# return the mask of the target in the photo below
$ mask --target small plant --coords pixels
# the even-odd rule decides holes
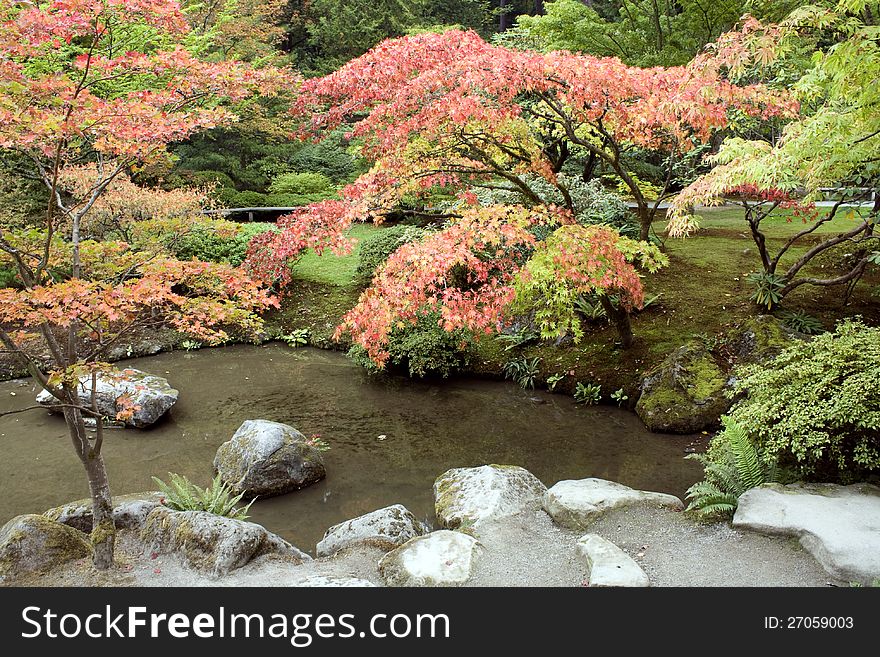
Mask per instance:
[[[800,333],[809,335],[813,335],[825,332],[825,329],[820,320],[802,311],[781,311],[778,315],[783,324],[789,328]]]
[[[505,378],[513,380],[522,388],[534,389],[535,385],[535,381],[539,372],[539,366],[542,359],[538,357],[531,359],[523,358],[518,359],[507,362],[503,367],[503,371]]]
[[[310,330],[307,328],[293,329],[290,333],[278,336],[279,338],[289,346],[294,348],[307,345],[310,337]]]
[[[577,297],[574,304],[575,310],[587,319],[596,321],[607,317],[605,310],[595,296],[587,297],[582,295]]]
[[[522,347],[540,338],[540,334],[526,325],[512,333],[505,333],[499,334],[496,338],[499,342],[506,343],[504,350],[509,351]]]
[[[771,310],[775,308],[782,300],[782,291],[786,284],[785,279],[777,274],[764,272],[756,272],[748,275],[748,279],[756,288],[750,298],[757,304]]]
[[[244,520],[248,518],[247,512],[255,500],[242,507],[236,507],[243,498],[243,494],[235,495],[230,487],[221,481],[219,474],[214,477],[210,486],[204,489],[193,483],[184,476],[169,472],[170,485],[156,477],[151,477],[164,495],[163,504],[172,510],[181,511],[205,511],[213,514],[238,520]]]
[[[599,403],[601,399],[601,385],[589,383],[585,384],[577,382],[575,387],[574,396],[575,403],[581,403],[587,405],[595,405]]]
[[[692,512],[699,518],[707,520],[731,517],[737,508],[738,499],[745,491],[777,478],[777,470],[775,464],[768,465],[741,425],[728,417],[723,417],[724,429],[713,438],[707,454],[690,454],[684,458],[700,461],[704,468],[704,479],[687,489],[687,497],[690,501],[687,511]]]
[[[310,435],[305,442],[309,445],[317,449],[318,451],[325,452],[330,450],[330,445],[326,441],[322,439],[320,434],[315,433]]]
[[[610,396],[613,401],[615,401],[619,407],[623,405],[629,398],[625,393],[623,387],[613,392]]]
[[[555,373],[548,377],[546,381],[548,388],[549,392],[554,392],[557,385],[566,375],[563,373]]]
[[[187,351],[191,351],[199,349],[204,345],[200,342],[192,339],[187,339],[181,342],[181,347]]]

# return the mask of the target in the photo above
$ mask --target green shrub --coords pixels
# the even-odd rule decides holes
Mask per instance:
[[[183,183],[188,186],[204,186],[214,184],[221,189],[225,188],[234,189],[235,183],[229,175],[221,171],[206,170],[196,171],[191,171],[181,170],[178,173]]]
[[[795,331],[805,334],[812,335],[822,333],[826,330],[821,321],[815,317],[802,311],[780,311],[777,315],[785,326]]]
[[[229,237],[221,235],[207,227],[197,227],[190,232],[177,238],[172,246],[175,257],[184,260],[194,259],[213,262],[224,262],[236,266],[241,265],[246,256],[249,243],[253,236],[274,229],[274,225],[269,223],[254,223],[241,224],[236,235]]]
[[[601,385],[590,383],[584,384],[578,381],[575,386],[574,397],[575,402],[587,405],[597,405],[601,400]]]
[[[242,507],[236,507],[243,498],[243,494],[235,495],[229,486],[221,481],[219,474],[215,476],[210,486],[204,489],[193,483],[184,476],[169,472],[170,480],[170,485],[156,477],[151,477],[164,495],[163,504],[172,510],[181,511],[206,511],[213,514],[238,520],[244,520],[248,517],[247,513],[254,500]]]
[[[388,347],[389,357],[388,364],[392,367],[406,370],[412,378],[421,378],[431,376],[447,377],[467,364],[468,354],[465,347],[469,336],[463,331],[446,332],[438,323],[439,315],[432,313],[422,315],[416,324],[409,324],[402,328],[396,330],[391,334]],[[356,345],[349,350],[349,357],[360,365],[373,372],[379,371],[377,367],[368,357],[364,349]]]
[[[404,244],[421,239],[427,232],[423,229],[412,226],[396,226],[382,229],[361,244],[358,256],[358,263],[355,275],[362,281],[367,281],[372,278],[377,268],[385,262],[391,254]]]
[[[0,288],[19,288],[21,285],[16,269],[11,266],[0,266]]]
[[[691,454],[684,458],[700,461],[704,468],[704,479],[690,487],[687,492],[687,497],[690,501],[687,511],[692,512],[700,518],[706,520],[720,519],[732,516],[737,507],[739,497],[746,491],[769,481],[775,481],[778,475],[775,463],[768,463],[750,438],[744,427],[729,417],[723,417],[724,429],[711,439],[707,454]]]
[[[269,188],[269,193],[280,194],[292,194],[296,195],[319,194],[331,194],[335,192],[332,182],[328,177],[320,173],[285,173],[275,177]]]
[[[539,373],[539,367],[542,359],[538,357],[530,359],[524,357],[506,362],[502,369],[505,378],[513,380],[523,389],[534,389],[536,379]]]
[[[748,366],[738,371],[734,392],[745,397],[729,412],[731,419],[748,430],[749,436],[768,463],[776,461],[782,466],[795,468],[800,476],[827,481],[851,481],[880,470],[880,364],[880,328],[867,327],[859,321],[845,320],[832,332],[821,334],[807,342],[795,342],[770,362]]]
[[[252,207],[265,207],[269,204],[266,203],[266,194],[253,191],[241,191],[232,196],[231,204],[229,207],[245,208]]]

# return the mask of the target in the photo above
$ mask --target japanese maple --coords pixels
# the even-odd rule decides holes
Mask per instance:
[[[136,330],[162,323],[207,341],[223,340],[232,326],[244,331],[259,328],[258,312],[274,302],[246,273],[224,265],[176,261],[160,250],[160,239],[139,250],[124,241],[93,242],[85,239],[107,220],[121,238],[120,227],[138,219],[131,211],[137,191],[126,177],[127,172],[165,157],[168,144],[235,119],[230,103],[297,84],[296,77],[277,69],[255,69],[238,62],[204,62],[183,47],[189,27],[176,0],[57,0],[39,3],[7,3],[0,10],[0,147],[23,154],[49,193],[44,226],[26,235],[0,230],[0,253],[15,265],[21,289],[4,289],[0,295],[0,342],[28,368],[37,383],[60,400],[73,446],[87,473],[92,497],[96,567],[107,568],[112,562],[115,533],[109,484],[102,456],[103,423],[94,400],[95,381],[108,348]],[[144,209],[163,210],[166,219],[174,216],[169,204],[192,201],[192,193],[156,194]],[[92,378],[92,405],[81,403],[77,389]],[[96,432],[90,435],[83,418],[95,418]],[[185,215],[195,210],[190,204],[179,209]]]

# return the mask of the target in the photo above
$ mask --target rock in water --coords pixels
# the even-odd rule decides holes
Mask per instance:
[[[719,425],[721,415],[728,411],[733,402],[725,395],[731,381],[706,347],[701,342],[692,342],[674,351],[658,366],[651,370],[641,383],[641,393],[636,406],[636,411],[649,430],[656,432],[675,433],[693,433],[714,428]]]
[[[306,487],[325,477],[324,461],[320,451],[308,443],[304,435],[291,426],[266,420],[247,420],[241,425],[232,438],[219,447],[214,462],[214,469],[235,492],[250,497],[265,497],[283,494]]]
[[[685,507],[680,499],[668,494],[636,490],[615,482],[594,478],[560,481],[548,490],[544,497],[543,508],[553,519],[559,525],[573,529],[585,529],[603,514],[613,509],[636,505],[647,505],[680,510]]]
[[[132,494],[113,496],[113,515],[114,523],[117,529],[140,529],[151,511],[161,505],[164,495],[159,492],[146,492]],[[92,509],[92,500],[88,498],[66,504],[46,511],[43,515],[52,520],[75,528],[86,533],[90,533],[92,529],[93,516]]]
[[[379,562],[379,573],[389,586],[457,586],[465,583],[471,576],[477,554],[482,546],[471,536],[461,532],[445,530],[440,530],[413,539],[385,555]]]
[[[880,488],[867,484],[844,486],[829,484],[767,484],[746,492],[740,497],[733,521],[734,528],[751,530],[764,534],[797,537],[806,550],[811,553],[829,574],[842,581],[871,585],[880,578]]]
[[[316,553],[318,557],[331,555],[342,549],[358,545],[367,545],[386,550],[390,550],[423,533],[422,526],[411,512],[402,505],[396,504],[366,514],[336,525],[328,529],[321,541],[317,544]]]
[[[155,423],[177,402],[179,392],[171,387],[167,379],[130,368],[121,370],[108,370],[97,375],[96,400],[99,412],[113,421],[126,405],[134,407],[134,411],[130,418],[124,420],[125,425],[137,428],[145,428]],[[81,377],[78,388],[78,395],[80,404],[91,406],[92,386],[91,375]],[[53,411],[59,402],[50,392],[43,390],[37,396],[36,401]],[[127,398],[131,403],[124,403]]]
[[[78,559],[89,557],[93,551],[87,535],[71,527],[51,520],[41,515],[21,515],[10,520],[0,530],[0,584],[15,577],[46,570],[54,566]]]
[[[205,511],[173,511],[165,507],[159,507],[150,512],[140,534],[147,550],[161,554],[176,553],[191,567],[202,572],[216,576],[221,576],[243,566],[256,557],[267,555],[276,555],[287,558],[296,564],[311,560],[309,556],[278,536],[269,532],[261,525],[220,516]]]
[[[578,552],[586,562],[588,570],[588,579],[590,587],[648,587],[650,583],[647,576],[637,563],[615,544],[595,534],[588,534],[579,539],[577,546]]]
[[[502,465],[485,465],[480,467],[451,469],[438,477],[434,484],[435,513],[440,523],[445,527],[454,529],[463,525],[476,528],[487,522],[515,515],[527,510],[538,510],[547,489],[533,474],[518,466]]]

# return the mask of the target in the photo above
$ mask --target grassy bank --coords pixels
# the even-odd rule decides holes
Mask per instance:
[[[634,403],[641,376],[673,349],[692,339],[702,337],[713,342],[744,319],[761,311],[748,299],[754,289],[745,277],[759,268],[759,258],[740,209],[727,207],[703,211],[705,219],[700,232],[689,239],[666,239],[664,247],[670,258],[670,266],[645,280],[647,298],[658,295],[658,299],[632,319],[636,342],[625,351],[616,344],[616,333],[606,322],[595,322],[580,344],[543,342],[510,351],[493,338],[481,339],[474,347],[469,369],[474,375],[499,376],[504,363],[517,357],[540,358],[539,384],[552,374],[565,374],[556,390],[571,393],[577,381],[601,384],[604,397],[622,387]],[[362,288],[353,280],[358,250],[345,257],[306,255],[295,268],[295,282],[280,311],[270,318],[271,325],[285,329],[309,328],[315,346],[332,347],[331,336],[341,316],[354,305]],[[876,274],[861,282],[849,302],[844,306],[841,288],[800,287],[786,299],[785,308],[811,314],[830,329],[838,318],[861,314],[870,324],[880,323],[880,304],[873,294],[880,279]],[[785,216],[766,221],[768,244],[773,251],[804,226],[798,220],[786,221]],[[844,214],[816,231],[811,240],[846,230],[855,221]],[[381,227],[358,226],[352,235],[362,240]],[[794,261],[808,246],[809,241],[787,254],[781,265]],[[820,274],[831,264],[820,259],[809,271]],[[659,221],[655,229],[661,236],[666,225]]]

